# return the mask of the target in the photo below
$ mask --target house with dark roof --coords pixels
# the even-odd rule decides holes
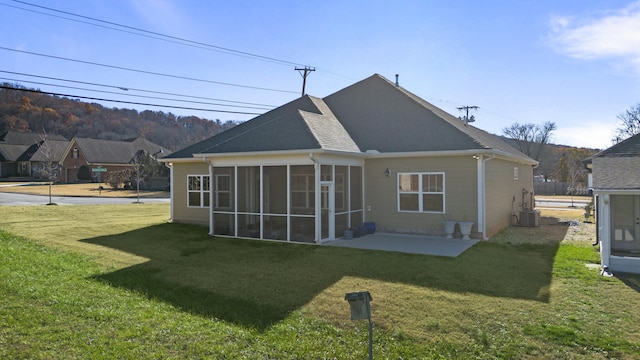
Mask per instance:
[[[95,177],[100,176],[103,180],[111,172],[134,168],[136,155],[142,152],[155,156],[164,155],[164,151],[161,146],[142,138],[138,138],[122,141],[82,138],[73,138],[68,144],[64,151],[61,162],[62,166],[62,181],[68,183],[86,179],[79,179],[78,176],[81,172],[87,174],[92,173]],[[104,169],[104,171],[97,173],[92,170],[96,168]]]
[[[212,137],[162,158],[171,167],[171,221],[202,224],[209,227],[209,234],[285,241],[319,243],[342,237],[349,231],[359,231],[363,227],[383,232],[434,235],[444,235],[443,220],[464,223],[474,238],[487,239],[512,223],[520,210],[532,209],[533,169],[538,163],[502,141],[497,137],[462,121],[379,75],[376,74],[324,98],[304,96]]]
[[[45,135],[34,133],[22,133],[13,131],[9,131],[0,135],[0,178],[17,177],[38,177],[40,170],[44,168],[46,163],[58,163],[61,159],[64,152],[70,141],[61,136],[53,134],[44,136]]]
[[[608,275],[612,272],[623,272],[640,273],[640,133],[596,154],[590,158],[592,173],[593,188],[596,199],[598,237],[600,248],[603,273]]]

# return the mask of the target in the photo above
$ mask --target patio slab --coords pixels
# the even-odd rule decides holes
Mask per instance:
[[[407,253],[453,257],[457,257],[479,241],[474,239],[468,240],[464,240],[460,238],[446,239],[448,238],[425,236],[383,233],[374,233],[350,240],[340,239],[335,240],[322,244],[328,246],[346,247],[360,249],[391,251]]]

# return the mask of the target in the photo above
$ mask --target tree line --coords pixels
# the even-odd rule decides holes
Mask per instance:
[[[20,85],[4,83],[0,89],[0,132],[11,131],[57,134],[70,139],[74,137],[115,140],[121,140],[142,137],[171,151],[175,151],[205,139],[236,125],[238,121],[226,120],[228,121],[202,119],[196,116],[178,116],[160,111],[109,108],[97,103],[90,103],[68,98],[39,93]]]

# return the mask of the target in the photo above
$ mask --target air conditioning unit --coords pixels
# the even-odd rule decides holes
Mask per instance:
[[[536,227],[540,225],[540,212],[535,210],[527,210],[525,211],[521,211],[520,214],[520,226],[527,227]]]

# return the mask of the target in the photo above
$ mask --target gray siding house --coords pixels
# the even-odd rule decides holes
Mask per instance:
[[[472,237],[486,239],[511,224],[520,210],[532,208],[531,194],[533,187],[533,169],[538,163],[496,137],[458,119],[381,76],[376,74],[322,99],[306,95],[217,135],[167,156],[162,160],[171,166],[171,216],[173,221],[207,225],[211,235],[319,243],[342,237],[345,230],[374,223],[377,231],[429,235],[443,235],[443,220],[463,221],[472,225]]]

